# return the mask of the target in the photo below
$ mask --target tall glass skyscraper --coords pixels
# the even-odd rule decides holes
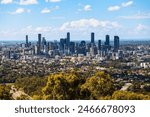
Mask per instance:
[[[66,43],[68,49],[70,46],[70,32],[68,32],[67,34]]]
[[[94,45],[95,41],[95,35],[92,31],[91,36],[91,43],[93,43]]]
[[[118,52],[119,48],[119,36],[114,36],[114,51],[117,52]]]
[[[106,35],[106,40],[105,45],[109,46],[110,44],[110,36],[108,35]]]

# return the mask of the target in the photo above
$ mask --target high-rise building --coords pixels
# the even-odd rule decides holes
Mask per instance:
[[[101,50],[101,40],[98,40],[98,50]]]
[[[67,33],[66,44],[67,48],[71,47],[70,46],[70,32]]]
[[[93,43],[94,45],[95,41],[95,35],[92,31],[91,36],[91,43]]]
[[[118,52],[119,48],[119,36],[114,36],[114,51],[117,52]]]
[[[52,42],[48,42],[48,50],[54,50],[54,43]]]
[[[78,52],[76,53],[86,55],[86,42],[85,41],[81,41],[81,42],[78,47]]]
[[[43,37],[42,40],[42,46],[46,45],[47,43],[45,37]]]
[[[26,35],[26,47],[30,46],[29,45],[28,39],[28,35]]]
[[[105,45],[110,46],[110,36],[108,35],[106,35],[106,40]]]
[[[60,50],[64,52],[66,44],[66,39],[62,38],[60,40]]]
[[[75,42],[70,42],[70,50],[71,54],[74,54],[75,52]]]
[[[34,54],[37,55],[38,53],[38,46],[36,44],[34,47]]]
[[[40,34],[38,34],[38,45],[41,45],[42,35]]]
[[[37,54],[39,54],[41,53],[42,45],[42,35],[40,34],[38,34],[38,38],[37,47],[38,48],[37,51],[38,49]]]

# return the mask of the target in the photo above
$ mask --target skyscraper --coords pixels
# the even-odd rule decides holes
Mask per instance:
[[[101,40],[98,40],[98,50],[101,50]]]
[[[30,46],[29,45],[28,39],[28,35],[26,35],[26,47]]]
[[[41,45],[42,35],[40,34],[38,34],[38,45],[40,46]]]
[[[38,34],[38,41],[37,46],[38,50],[37,53],[40,54],[41,53],[42,45],[42,41],[41,43],[42,39],[42,35],[40,34]]]
[[[118,52],[119,48],[119,36],[114,36],[114,51],[117,52]]]
[[[95,41],[95,35],[92,31],[91,36],[91,43],[93,43],[94,45]]]
[[[70,32],[68,32],[67,34],[66,43],[68,49],[70,46]]]
[[[60,41],[60,50],[64,52],[66,44],[66,39],[61,38]]]
[[[42,46],[46,45],[47,43],[45,37],[43,37],[42,40]]]
[[[71,54],[74,54],[75,52],[75,42],[70,42],[70,50]]]
[[[106,35],[106,40],[105,45],[109,46],[110,44],[110,36],[108,35]]]

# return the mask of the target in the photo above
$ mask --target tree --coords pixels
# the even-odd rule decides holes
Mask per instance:
[[[68,91],[69,86],[68,88],[68,83],[63,74],[64,73],[60,73],[58,74],[53,74],[48,77],[48,81],[46,85],[43,89],[42,92],[43,90],[43,99],[50,100],[62,100],[69,99],[68,94],[67,95]]]
[[[112,99],[117,100],[149,100],[150,98],[150,96],[136,93],[132,92],[124,91],[115,91],[112,96]]]
[[[0,85],[0,100],[10,100],[11,99],[10,88],[9,86],[5,85]]]
[[[42,91],[41,91],[44,86],[45,86],[47,82],[47,78],[32,77],[30,78],[20,78],[16,80],[15,85],[18,89],[21,88],[22,88],[24,92],[31,96],[36,95],[41,95]]]
[[[133,92],[141,92],[141,83],[137,82],[135,82],[130,86],[129,87],[127,90]]]
[[[79,73],[75,71],[70,71],[72,72],[62,73],[52,74],[48,77],[48,81],[46,86],[43,89],[43,95],[44,99],[53,99],[51,100],[56,99],[56,100],[59,99],[63,99],[61,100],[70,99],[70,100],[77,99],[81,99],[80,92],[80,86],[85,82],[85,78]]]
[[[95,75],[87,79],[85,83],[81,86],[81,92],[84,96],[85,94],[86,100],[88,95],[89,100],[90,99],[99,99],[101,97],[107,96],[111,95],[114,91],[113,81],[111,80],[110,76],[106,74],[103,72],[97,72]]]

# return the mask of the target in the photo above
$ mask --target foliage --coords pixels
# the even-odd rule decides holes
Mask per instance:
[[[44,96],[42,97],[45,99],[57,100],[58,98],[58,100],[67,99],[69,98],[67,94],[69,86],[68,88],[68,84],[66,80],[64,75],[61,73],[57,75],[53,74],[48,77],[48,81],[46,86],[44,87],[42,91],[43,91]]]
[[[10,90],[10,86],[4,85],[0,85],[0,100],[10,100],[11,98]]]
[[[73,72],[68,73],[64,73],[52,74],[48,77],[48,81],[47,84],[43,89],[43,98],[46,99],[58,100],[61,99],[63,100],[68,99],[79,99],[80,97],[80,85],[84,83],[85,82],[83,77],[78,73],[73,71]]]
[[[21,96],[17,97],[17,100],[30,100],[30,97],[28,95],[22,94]]]
[[[148,92],[149,90],[149,85],[143,85],[142,91],[141,89],[142,84],[140,83],[133,83],[133,85],[129,87],[128,91],[120,91],[120,88],[125,84],[122,82],[114,82],[110,77],[108,73],[102,71],[93,73],[94,72],[88,72],[90,73],[79,71],[66,71],[68,72],[64,72],[54,73],[49,75],[48,78],[38,78],[34,77],[30,78],[23,78],[19,79],[15,82],[15,86],[17,86],[17,88],[21,88],[25,91],[24,92],[32,96],[32,99],[37,100],[43,100],[41,99],[48,100],[81,100],[85,99],[90,100],[88,99],[105,100],[112,100],[110,99],[117,100],[137,100],[150,99],[150,97],[148,93],[142,93],[144,92]],[[22,96],[18,99],[26,99],[26,96]]]
[[[93,76],[91,77],[86,80],[85,85],[84,83],[81,87],[81,92],[84,96],[85,94],[85,99],[99,99],[101,97],[107,96],[112,94],[114,90],[113,82],[112,81],[109,75],[108,75],[103,72],[98,72]],[[88,96],[90,97],[87,97]]]
[[[47,79],[48,78],[39,78],[34,77],[30,78],[21,78],[16,80],[15,85],[17,88],[22,88],[23,89],[25,93],[29,94],[30,96],[37,95],[41,95],[41,91],[44,86],[46,85]]]
[[[149,100],[150,98],[150,96],[136,93],[132,92],[124,91],[115,91],[112,96],[112,99],[117,100]]]
[[[141,92],[141,83],[137,82],[135,82],[130,86],[129,87],[127,90],[133,92]]]

